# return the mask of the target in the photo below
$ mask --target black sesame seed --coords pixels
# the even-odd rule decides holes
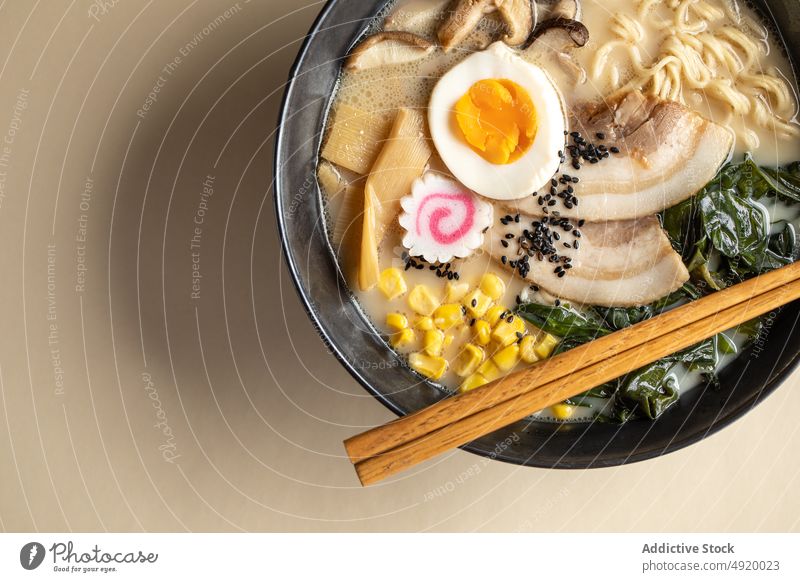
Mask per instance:
[[[596,133],[596,137],[601,140],[604,140],[605,138],[605,134],[601,132],[597,132],[599,133]]]
[[[514,221],[515,223],[519,223],[520,221],[520,215],[518,214],[517,213],[514,217]]]
[[[615,146],[611,146],[613,147],[609,148],[612,153],[616,154],[620,152],[619,148]]]
[[[564,277],[566,275],[566,271],[560,271],[557,276],[560,278]]]
[[[477,307],[477,301],[478,300],[474,299],[471,301],[471,305],[473,308]]]
[[[576,239],[573,243],[573,248],[577,250],[578,248],[579,250],[579,241],[577,240]]]
[[[505,235],[505,239],[509,239],[509,240],[514,238],[516,236],[512,233],[508,233]]]
[[[559,299],[555,299],[554,304],[557,308],[558,307],[562,304],[561,303]]]
[[[585,222],[585,220],[584,219],[580,219],[578,222],[578,227],[580,227],[584,226]]]
[[[476,319],[474,318],[472,318],[469,325],[471,327],[475,325],[476,321]]]
[[[507,317],[505,321],[510,324],[511,323],[513,322],[515,316],[511,315]]]
[[[501,260],[502,264],[506,264],[508,260],[507,257],[508,256],[503,255],[502,257],[501,255]]]
[[[448,280],[453,280],[455,274],[452,272],[448,272],[447,275]]]
[[[424,265],[422,264],[417,264],[415,268],[418,270],[420,270],[424,269]]]
[[[500,240],[501,243],[504,248],[508,248],[509,247],[509,243],[505,240]]]

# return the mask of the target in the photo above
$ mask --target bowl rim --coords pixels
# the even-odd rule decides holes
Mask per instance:
[[[324,20],[341,0],[327,0],[310,27],[291,66],[278,113],[278,126],[273,154],[273,183],[277,226],[282,251],[294,287],[304,309],[320,337],[337,360],[362,387],[388,409],[399,416],[408,414],[401,406],[371,384],[345,355],[334,339],[324,319],[317,312],[312,304],[309,290],[305,288],[302,282],[297,261],[291,250],[284,214],[283,184],[280,178],[282,149],[285,139],[285,130],[298,73],[302,68]],[[600,453],[588,463],[581,459],[572,460],[568,457],[563,457],[554,463],[540,463],[533,454],[521,462],[503,451],[489,450],[474,443],[470,443],[459,448],[470,453],[518,466],[552,469],[583,469],[612,467],[636,463],[668,454],[690,446],[714,434],[738,420],[772,394],[800,365],[800,354],[796,354],[776,371],[777,362],[759,390],[755,390],[733,409],[721,409],[712,422],[684,436],[675,436],[663,447],[636,448],[624,457],[618,456],[603,458]],[[330,252],[334,252],[326,234],[325,244]],[[379,0],[384,7],[394,0]],[[792,328],[800,321],[799,309]],[[778,30],[779,39],[786,44],[783,34]],[[582,423],[582,427],[590,427],[596,423]],[[659,421],[642,421],[654,426]],[[330,95],[325,105],[326,111],[330,104]],[[582,439],[588,430],[576,437]],[[773,16],[768,4],[765,9]],[[560,429],[555,427],[553,434],[558,433]]]

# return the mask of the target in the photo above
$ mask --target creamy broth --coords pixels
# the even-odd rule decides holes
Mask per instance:
[[[474,51],[486,48],[502,29],[499,19],[489,15],[458,49],[446,54],[439,47],[424,59],[407,64],[384,66],[364,71],[344,72],[340,80],[332,109],[344,104],[389,119],[401,107],[425,110],[433,87],[443,74]],[[522,57],[547,70],[560,90],[567,108],[601,99],[614,90],[605,79],[593,79],[590,73],[582,84],[563,66],[553,52],[528,50],[522,52]],[[582,20],[590,31],[590,41],[585,47],[567,51],[578,66],[590,72],[593,56],[600,47],[613,39],[608,22],[612,14],[623,13],[635,16],[635,3],[621,0],[584,1]],[[388,14],[387,29],[399,28],[434,39],[436,26],[448,2],[441,0],[400,0],[379,19],[380,24]],[[487,253],[478,251],[469,258],[453,262],[462,282],[469,282],[473,288],[483,273],[494,273],[506,283],[506,293],[497,303],[513,309],[518,297],[533,296],[532,286],[495,262]],[[403,270],[409,290],[418,284],[425,284],[441,297],[448,279],[437,278],[428,267],[406,269],[400,226],[396,225],[385,234],[379,250],[379,266],[381,270],[392,267]],[[367,315],[382,334],[387,335],[392,331],[384,324],[389,313],[403,313],[411,322],[415,317],[408,306],[406,295],[389,301],[377,290],[361,292],[351,278],[348,282]],[[800,139],[779,139],[769,128],[754,128],[760,146],[751,152],[758,164],[776,166],[800,159]],[[746,122],[724,111],[700,92],[686,91],[686,104],[710,119],[734,128]],[[764,55],[761,61],[765,69],[773,67],[785,78],[793,78],[790,66],[782,50],[773,44],[768,35],[763,39]],[[442,354],[448,361],[455,357],[464,343],[470,341],[473,331],[468,325],[447,333],[453,336],[451,345]],[[656,57],[664,35],[654,28],[646,30],[640,48],[643,54]],[[588,421],[609,403],[600,399],[592,399],[590,407],[575,407],[570,421]],[[676,368],[682,390],[699,383],[699,375]],[[449,369],[438,382],[446,389],[455,389],[462,380]],[[327,210],[331,222],[335,222],[343,198],[340,194],[333,197]],[[782,212],[796,219],[796,212],[786,209],[772,200],[764,202],[775,217]],[[733,156],[740,160],[749,148],[738,139]],[[740,3],[736,7],[745,17],[742,22],[756,22],[754,15]],[[435,153],[430,161],[430,169],[448,173]],[[403,353],[420,350],[422,341],[418,333],[413,344],[403,349]],[[343,179],[364,187],[351,172],[341,171]],[[551,410],[536,414],[538,418],[553,420]],[[634,73],[622,69],[616,84]],[[537,293],[535,299],[546,301],[554,299]]]

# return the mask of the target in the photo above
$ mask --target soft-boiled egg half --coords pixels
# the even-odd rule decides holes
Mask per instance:
[[[496,42],[487,49],[473,54],[451,69],[439,80],[432,93],[428,113],[429,127],[434,144],[442,160],[453,175],[467,187],[484,196],[499,200],[511,200],[529,196],[546,184],[558,170],[565,142],[566,116],[562,97],[546,72],[521,58],[503,42]]]

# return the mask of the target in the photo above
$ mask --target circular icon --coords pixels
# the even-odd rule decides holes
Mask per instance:
[[[40,566],[44,559],[46,551],[43,545],[37,542],[29,542],[23,546],[20,552],[20,562],[23,568],[27,570],[33,570]]]

